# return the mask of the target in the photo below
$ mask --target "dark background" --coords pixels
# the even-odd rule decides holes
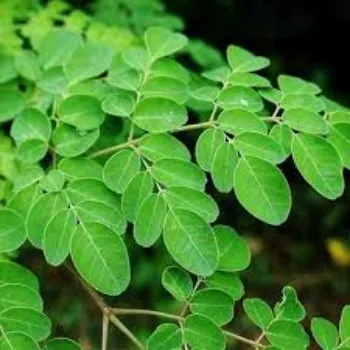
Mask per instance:
[[[272,58],[275,69],[281,72],[318,80],[329,93],[341,99],[345,103],[350,104],[350,89],[348,81],[349,70],[350,20],[350,1],[346,0],[321,1],[301,0],[296,1],[276,0],[220,0],[212,1],[190,0],[165,0],[164,2],[170,11],[180,15],[184,19],[186,26],[185,32],[191,37],[198,37],[205,40],[224,51],[229,44],[235,43],[254,52]]]

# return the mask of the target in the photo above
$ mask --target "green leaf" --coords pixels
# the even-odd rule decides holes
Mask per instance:
[[[15,68],[13,56],[6,55],[4,54],[0,54],[0,84],[5,83],[17,77],[17,72]]]
[[[69,86],[68,93],[71,95],[83,95],[95,97],[101,101],[111,94],[117,90],[106,82],[108,81],[103,80],[96,78],[98,79],[92,79],[83,81],[77,84]]]
[[[280,75],[278,78],[278,83],[279,87],[283,92],[285,94],[305,94],[316,95],[320,93],[321,89],[315,84],[302,79],[297,77],[285,75]]]
[[[42,349],[47,350],[82,350],[82,348],[75,342],[69,339],[63,338],[55,338],[57,339],[52,339],[46,342],[46,344],[44,348]]]
[[[66,178],[71,181],[76,179],[83,178],[88,179],[88,178],[100,180],[102,181],[102,176],[103,168],[100,164],[96,162],[91,159],[85,158],[66,158],[59,161],[58,168],[62,174],[63,173]]]
[[[322,349],[327,350],[334,350],[338,343],[339,339],[338,330],[334,324],[327,320],[322,318],[317,317],[312,319],[311,326],[312,333],[315,339]]]
[[[142,81],[142,76],[139,71],[131,68],[124,60],[120,54],[116,54],[113,59],[109,70],[107,80],[109,84],[113,86],[124,90],[133,91],[137,91]]]
[[[330,133],[328,139],[331,143],[336,149],[341,157],[342,163],[347,169],[350,169],[350,124],[338,123],[330,126]]]
[[[179,186],[184,187],[195,189],[203,191],[206,183],[206,179],[205,175],[199,167],[194,164],[184,160],[176,159],[168,158],[170,159],[162,159],[153,164],[150,171],[155,180],[167,187]]]
[[[281,102],[284,96],[282,92],[279,90],[272,88],[265,88],[267,89],[263,89],[259,90],[259,94],[266,100],[274,104],[275,105],[279,105]]]
[[[37,84],[40,89],[51,94],[57,95],[59,94],[63,94],[65,93],[68,86],[68,81],[61,67],[54,67],[50,69],[43,73]]]
[[[80,155],[86,152],[95,143],[98,138],[100,134],[98,129],[88,132],[81,132],[77,131],[74,127],[67,125],[59,125],[55,130],[53,134],[53,142],[55,146],[55,151],[60,155],[64,157],[75,157]]]
[[[190,304],[190,308],[193,314],[199,314],[205,316],[219,326],[223,326],[231,321],[233,317],[233,311],[234,303],[231,297],[227,294],[219,290],[215,289],[202,289],[195,294],[191,299]]]
[[[228,80],[231,86],[243,86],[248,87],[263,88],[267,88],[271,87],[271,84],[268,79],[265,78],[259,75],[251,73],[234,73],[236,74],[232,74]]]
[[[203,192],[194,189],[183,187],[171,187],[165,192],[167,204],[172,208],[188,210],[198,215],[208,223],[214,222],[217,218],[219,214],[219,209],[215,201],[210,196]]]
[[[175,60],[170,58],[165,58],[158,60],[152,64],[150,72],[150,76],[155,77],[167,77],[171,78],[176,79],[186,84],[188,84],[190,80],[190,76],[187,70],[179,63]]]
[[[212,229],[204,220],[194,213],[180,209],[172,209],[168,214],[165,225],[164,234],[164,242],[169,252],[177,263],[192,273],[203,276],[208,276],[212,274],[217,267],[218,261],[218,249],[216,240]]]
[[[137,243],[138,244],[144,247],[149,247],[153,245],[158,239],[162,233],[167,213],[167,208],[166,203],[162,195],[163,194],[153,194],[143,201],[136,216],[134,228],[134,236]]]
[[[272,323],[268,328],[266,333],[267,339],[275,346],[284,349],[296,349],[298,348],[303,349],[307,348],[310,342],[308,336],[301,325],[292,321],[280,320]]]
[[[92,200],[86,200],[81,202],[76,205],[75,209],[80,221],[84,223],[99,223],[114,231],[116,234],[121,235],[125,233],[126,229],[126,221],[122,213],[120,204],[118,202],[113,205],[99,201],[95,198]]]
[[[218,270],[230,272],[234,272],[244,270],[249,266],[250,262],[250,252],[249,247],[246,241],[238,235],[236,231],[231,228],[232,227],[222,225],[214,226],[214,230],[218,244],[219,248],[219,261]]]
[[[154,61],[162,57],[171,55],[180,50],[188,44],[188,39],[183,35],[178,33],[174,33],[169,30],[165,28],[157,27],[153,27],[148,29],[145,33],[145,42],[147,50],[153,61]]]
[[[42,194],[41,189],[35,184],[24,188],[20,191],[16,193],[11,197],[7,203],[7,209],[12,210],[21,215],[23,219],[25,219],[29,210],[33,204]]]
[[[273,320],[274,318],[273,312],[270,306],[264,301],[260,299],[256,298],[250,298],[243,301],[243,307],[245,313],[253,323],[263,330],[266,330]]]
[[[189,93],[191,93],[191,97],[200,101],[214,102],[216,100],[220,90],[218,87],[212,86],[204,86],[202,87],[196,88]]]
[[[281,124],[275,124],[270,131],[269,136],[281,145],[284,152],[284,157],[287,158],[291,153],[291,145],[293,136],[293,132],[292,131],[287,125]]]
[[[223,67],[216,68],[212,70],[208,71],[206,71],[201,75],[208,79],[213,81],[218,82],[224,83],[227,82],[231,72],[229,68],[226,66],[221,66]]]
[[[108,159],[104,167],[103,174],[103,180],[107,187],[112,190],[118,193],[123,193],[134,176],[140,171],[141,163],[140,157],[137,153],[129,149],[125,149],[118,152]]]
[[[130,48],[124,51],[123,50],[122,56],[124,61],[132,68],[141,71],[146,71],[149,63],[149,58],[146,50],[142,48]]]
[[[14,118],[21,113],[25,106],[25,102],[21,94],[15,91],[7,90],[2,90],[1,93],[0,116],[0,122],[6,122],[13,119]]]
[[[106,47],[102,46],[98,44],[90,43],[86,43],[82,46],[77,48],[73,53],[69,60],[64,67],[64,71],[71,85],[86,80],[90,78],[97,77],[108,69],[112,61],[112,51]]]
[[[278,164],[284,161],[285,155],[283,151],[282,146],[275,141],[270,137],[259,133],[253,132],[245,132],[235,137],[233,143],[236,149],[244,156],[252,156],[274,164]]]
[[[287,286],[283,288],[283,298],[281,302],[276,304],[275,311],[276,316],[280,319],[284,319],[296,322],[300,322],[305,318],[306,314],[305,309],[298,299],[297,293],[293,287]]]
[[[16,55],[15,58],[15,65],[16,69],[21,76],[29,80],[34,81],[38,80],[41,74],[41,72],[37,56],[31,51],[27,50],[23,50],[23,51]]]
[[[344,111],[336,111],[338,112],[334,112],[329,115],[329,122],[332,124],[344,123],[349,124],[350,122],[350,112]]]
[[[199,315],[189,315],[185,320],[183,325],[184,329],[184,340],[194,349],[219,350],[225,350],[225,339],[224,335],[222,331],[218,326],[205,316]]]
[[[32,289],[38,291],[39,285],[37,278],[31,271],[17,264],[10,261],[2,260],[0,263],[0,285],[9,284],[19,284],[27,286]]]
[[[46,226],[54,215],[60,211],[67,208],[68,204],[66,199],[62,193],[48,193],[37,200],[31,208],[28,213],[26,220],[26,229],[28,238],[33,245],[38,248],[42,248],[45,230]]]
[[[344,347],[350,346],[350,305],[348,305],[343,308],[339,325],[339,331],[340,335],[341,343]]]
[[[327,124],[320,114],[318,114],[311,111],[300,108],[290,109],[284,112],[282,116],[283,120],[287,125],[293,129],[307,133],[312,134],[326,134],[329,132]]]
[[[44,177],[44,172],[40,166],[38,165],[26,165],[21,168],[21,169],[19,173],[18,172],[14,181],[14,192],[16,193],[20,191],[26,187],[30,186],[36,183],[42,178]]]
[[[271,225],[279,225],[287,220],[291,207],[291,194],[289,186],[282,172],[275,166],[267,162],[254,157],[245,157],[240,159],[235,170],[234,181],[234,189],[238,200],[245,209],[254,216],[263,221]]]
[[[318,192],[325,197],[329,199],[335,199],[342,195],[344,188],[344,181],[342,175],[342,165],[340,157],[336,150],[331,143],[326,140],[322,137],[304,134],[297,134],[299,135],[294,135],[292,143],[292,153],[294,162],[298,170],[306,181]]]
[[[189,161],[191,156],[186,146],[173,136],[168,134],[149,134],[142,138],[139,147],[142,156],[148,159],[153,162],[157,161],[164,158],[174,158]]]
[[[106,96],[108,97],[102,101],[102,110],[106,113],[116,116],[123,117],[128,117],[132,114],[135,105],[135,101],[132,95],[125,93],[117,93]]]
[[[176,266],[171,266],[166,268],[163,272],[162,277],[162,284],[165,289],[177,300],[181,301],[185,301],[189,299],[192,293],[193,289],[193,283],[190,276],[187,272],[180,268]]]
[[[71,255],[74,265],[81,276],[91,285],[96,289],[101,292],[108,295],[119,295],[126,289],[130,281],[130,271],[129,260],[126,248],[121,237],[117,235],[110,229],[103,225],[95,223],[88,224],[80,224],[76,229],[72,238],[71,245]]]
[[[62,189],[64,185],[65,179],[64,175],[59,171],[57,170],[51,170],[40,182],[40,187],[47,192],[58,192]]]
[[[32,339],[29,335],[20,332],[14,331],[15,332],[10,332],[6,333],[6,337],[0,338],[0,349],[3,350],[24,350],[22,349],[31,350],[40,350],[40,348],[36,341]]]
[[[78,95],[72,95],[62,101],[59,107],[58,113],[60,120],[65,123],[72,125],[81,130],[89,130],[98,128],[103,122],[105,118],[104,112],[102,110],[100,101],[96,98],[90,96]]]
[[[43,307],[43,303],[39,293],[35,290],[25,285],[8,283],[0,285],[0,313],[9,308],[14,307],[26,307],[31,308],[38,311],[42,311]]]
[[[70,58],[77,48],[82,46],[83,42],[81,36],[75,33],[60,29],[51,32],[42,40],[39,49],[39,54],[41,62],[45,69],[64,65],[68,62]]]
[[[180,104],[184,104],[188,100],[189,96],[189,92],[187,86],[183,83],[177,79],[166,77],[155,77],[147,80],[142,89],[142,95],[146,97],[153,98],[163,98],[174,101],[176,103]]]
[[[290,94],[285,96],[284,96],[281,101],[281,107],[285,110],[287,110],[299,108],[311,111],[311,112],[318,113],[324,110],[324,104],[322,100],[316,96],[304,94]]]
[[[17,144],[20,144],[27,140],[34,139],[38,139],[46,141],[50,140],[51,132],[51,124],[49,118],[41,111],[37,109],[33,108],[25,108],[22,112],[15,120],[11,127],[11,135],[15,140]]]
[[[163,324],[159,326],[156,329],[149,338],[147,342],[147,350],[163,350],[176,349],[180,349],[182,344],[182,334],[181,329],[177,326],[173,324]]]
[[[14,250],[18,248],[23,244],[26,239],[25,229],[23,220],[20,215],[15,212],[11,210],[5,209],[1,209],[0,212],[0,253],[9,252]]]
[[[152,178],[148,172],[142,171],[133,177],[133,178],[126,188],[123,194],[122,199],[122,207],[125,218],[131,222],[134,222],[136,216],[142,203],[153,193],[154,183]]]
[[[139,103],[136,108],[134,114],[134,121],[137,126],[147,131],[155,133],[158,132],[164,132],[176,129],[187,122],[187,113],[185,108],[171,100],[162,98],[146,98]]]
[[[0,313],[0,322],[2,329],[6,332],[22,332],[37,341],[41,341],[46,339],[50,335],[51,327],[51,322],[45,315],[40,312],[30,308],[14,307],[5,310]]]
[[[244,132],[255,132],[263,134],[267,134],[267,127],[265,123],[255,114],[246,110],[242,109],[233,109],[224,111],[220,114],[218,119],[219,125],[223,130],[234,135],[238,135]]]
[[[20,144],[17,149],[16,156],[19,159],[25,163],[35,163],[43,159],[48,151],[49,146],[46,142],[40,139],[30,139],[32,140],[27,140]]]
[[[198,164],[203,170],[208,171],[211,169],[212,164],[214,156],[217,150],[225,141],[225,134],[223,131],[213,128],[211,128],[206,130],[202,133],[198,139],[196,144],[195,151],[196,160]]]
[[[233,300],[237,300],[241,299],[244,294],[244,287],[238,275],[239,274],[218,271],[216,272],[205,280],[205,283],[208,287],[218,289],[224,292],[230,296]]]
[[[238,46],[230,45],[227,50],[227,58],[230,66],[234,73],[244,73],[257,71],[269,66],[270,62],[268,59],[263,57],[254,55],[250,52]]]
[[[231,191],[233,187],[234,175],[234,171],[236,166],[238,162],[238,157],[237,153],[235,149],[231,143],[226,142],[219,147],[215,153],[212,164],[210,169],[213,182],[218,191],[223,193],[227,193]]]
[[[105,204],[112,206],[116,209],[120,209],[120,202],[118,196],[107,188],[103,182],[95,179],[79,179],[69,183],[66,189],[66,191],[70,201],[74,204],[78,204],[82,202],[91,201],[99,202]]]
[[[257,112],[263,110],[263,103],[258,93],[251,89],[252,88],[237,86],[227,88],[221,92],[218,98],[218,104],[221,108],[225,109],[241,109],[246,110],[252,112]]]
[[[66,209],[59,212],[50,219],[47,224],[44,230],[42,246],[46,260],[52,265],[55,266],[62,264],[69,254],[70,244],[73,234],[75,227],[76,221],[76,217],[73,211],[68,209]]]

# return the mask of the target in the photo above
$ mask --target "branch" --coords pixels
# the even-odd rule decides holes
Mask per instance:
[[[90,155],[90,158],[94,158],[111,153],[115,152],[119,150],[133,146],[135,146],[139,144],[145,136],[145,135],[142,136],[136,139],[130,140],[124,143],[105,148],[95,152]],[[172,133],[176,133],[185,131],[196,130],[210,127],[216,124],[214,123],[216,122],[201,122],[203,123],[192,124],[186,125],[172,131],[170,132]]]
[[[69,264],[65,264],[66,268],[70,271],[73,276],[82,286],[85,291],[89,294],[91,298],[94,302],[100,309],[104,315],[108,317],[109,321],[113,324],[136,345],[140,350],[145,350],[145,346],[141,343],[119,319],[117,316],[122,315],[144,315],[168,319],[181,323],[184,321],[184,317],[169,313],[154,311],[155,310],[139,309],[135,309],[113,308],[106,304],[102,298],[91,288],[85,283],[77,273]],[[229,331],[224,330],[223,333],[228,337],[236,340],[243,343],[248,344],[254,347],[261,348],[265,348],[265,346],[256,342],[256,341],[246,338]]]
[[[116,316],[112,311],[112,308],[104,302],[104,300],[89,286],[85,283],[74,269],[70,265],[66,263],[65,266],[88,294],[104,315],[108,317],[110,322],[113,324],[126,336],[141,350],[146,350],[145,346],[138,340],[134,334],[130,332],[130,331]]]

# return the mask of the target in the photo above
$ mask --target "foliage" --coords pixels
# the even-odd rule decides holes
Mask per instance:
[[[224,349],[230,342],[242,342],[255,348],[295,350],[308,348],[312,340],[302,325],[306,312],[293,287],[283,288],[281,300],[272,307],[259,298],[245,298],[242,303],[246,316],[263,333],[253,341],[224,328],[234,318],[234,306],[245,293],[239,274],[250,264],[250,253],[247,242],[231,227],[216,224],[220,208],[205,189],[210,177],[218,192],[231,193],[251,215],[272,226],[286,222],[292,207],[291,189],[279,166],[291,157],[303,178],[319,194],[331,200],[339,199],[344,189],[343,170],[349,167],[350,141],[350,112],[321,96],[321,89],[313,83],[292,76],[280,75],[275,89],[266,78],[256,73],[269,65],[269,60],[232,45],[227,49],[226,63],[199,76],[172,58],[185,53],[188,40],[184,35],[159,26],[146,29],[142,41],[129,30],[105,26],[60,2],[52,2],[32,13],[35,2],[28,1],[28,12],[18,10],[19,3],[4,2],[4,9],[12,9],[0,29],[10,35],[1,47],[0,65],[1,177],[1,199],[5,205],[0,212],[0,251],[6,258],[0,262],[0,349],[80,349],[79,345],[68,339],[47,340],[51,332],[51,322],[44,312],[37,279],[28,269],[9,261],[7,254],[20,248],[28,241],[43,252],[48,264],[58,266],[71,260],[78,276],[103,312],[103,349],[107,349],[108,325],[114,323],[139,349]],[[182,311],[176,314],[147,310],[111,309],[94,290],[109,296],[117,296],[126,291],[132,278],[127,232],[128,227],[132,233],[134,245],[148,248],[162,241],[173,262],[164,272],[160,282],[173,297],[184,304]],[[319,317],[312,319],[311,330],[316,342],[324,349],[345,349],[350,347],[350,308],[344,306],[338,327]],[[119,321],[119,315],[146,314],[173,321],[159,325],[144,345]],[[179,140],[179,133],[201,131],[193,151]],[[25,18],[18,31],[19,14]],[[193,123],[190,114],[198,118]]]

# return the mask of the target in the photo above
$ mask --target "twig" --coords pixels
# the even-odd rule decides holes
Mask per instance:
[[[108,313],[103,313],[102,328],[102,350],[107,350],[108,343],[108,339],[109,323],[110,322]]]

